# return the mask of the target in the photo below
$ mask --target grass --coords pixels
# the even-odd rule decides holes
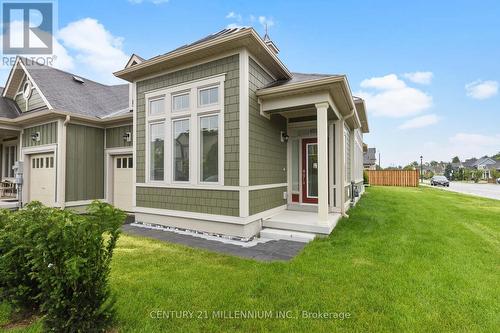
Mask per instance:
[[[261,331],[280,332],[385,331],[457,331],[496,332],[500,324],[499,276],[500,252],[500,202],[427,188],[393,188],[371,187],[354,209],[349,212],[351,218],[342,220],[330,237],[313,241],[291,262],[262,263],[142,238],[124,236],[120,239],[113,262],[111,284],[117,296],[119,332],[256,332]],[[212,317],[212,311],[288,311],[299,318],[283,319],[221,319]],[[350,319],[301,319],[302,311],[338,313],[350,313]],[[156,310],[164,317],[168,311],[194,311],[194,316],[207,314],[209,318],[150,318]],[[0,325],[8,320],[9,309],[5,304],[0,307]],[[15,331],[38,332],[40,327],[38,322],[33,326]]]

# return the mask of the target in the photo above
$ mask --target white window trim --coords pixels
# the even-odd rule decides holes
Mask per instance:
[[[163,89],[158,89],[145,94],[145,135],[146,139],[145,160],[145,183],[154,186],[156,185],[161,186],[176,185],[195,186],[199,188],[224,188],[224,90],[225,74],[221,74],[203,79],[191,81],[185,84],[176,85]],[[214,115],[219,114],[219,148],[218,150],[219,166],[218,182],[200,182],[200,157],[199,118],[205,116]],[[173,126],[173,121],[190,118],[190,137],[189,141],[190,147],[190,180],[187,182],[174,181],[173,172]],[[149,167],[150,163],[150,158],[149,154],[150,146],[149,127],[151,123],[163,122],[165,123],[165,128],[164,181],[158,181],[151,180]],[[199,89],[204,89],[213,87],[218,85],[219,97],[219,103],[198,107],[198,93]],[[172,96],[186,93],[189,90],[189,108],[185,110],[172,111],[173,102]],[[165,98],[165,114],[152,116],[149,113],[149,102],[157,98]]]
[[[191,184],[192,175],[192,159],[191,161],[192,155],[192,130],[191,117],[184,116],[180,118],[176,117],[171,119],[170,125],[171,129],[171,136],[170,140],[171,144],[170,148],[171,150],[171,161],[170,165],[171,171],[171,184]],[[174,153],[174,143],[173,139],[174,131],[174,123],[180,121],[184,121],[187,120],[189,124],[189,181],[181,181],[175,180],[175,167],[174,169],[175,160],[173,155]]]

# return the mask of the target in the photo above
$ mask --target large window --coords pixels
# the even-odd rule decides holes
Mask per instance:
[[[224,158],[223,153],[224,131],[224,109],[223,102],[224,74],[202,80],[193,81],[146,94],[146,118],[149,141],[147,162],[150,172],[147,181],[158,181],[166,185],[171,184],[176,186],[199,185],[208,186],[223,185],[224,179]]]
[[[150,147],[149,151],[150,157],[150,180],[157,181],[164,181],[164,127],[165,127],[163,122],[159,123],[155,123],[150,125]]]
[[[177,120],[173,122],[173,161],[174,177],[174,181],[182,181],[186,182],[190,180],[189,177],[189,143],[190,139],[189,130],[189,119],[185,119],[181,120]]]
[[[219,136],[219,115],[213,115],[211,116],[205,116],[200,118],[200,162],[201,182],[218,182],[218,166],[219,154],[218,150],[219,142],[218,138]]]

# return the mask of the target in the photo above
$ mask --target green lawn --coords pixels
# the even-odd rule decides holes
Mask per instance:
[[[113,263],[111,284],[118,297],[119,331],[128,332],[192,331],[211,332],[252,332],[263,331],[278,332],[389,331],[428,332],[457,331],[496,332],[500,324],[500,280],[500,202],[426,188],[374,188],[369,189],[357,206],[349,212],[350,218],[341,221],[330,237],[312,242],[291,262],[263,263],[125,235],[120,239]],[[290,311],[298,319],[212,319],[212,311],[236,311],[258,310],[267,311]],[[209,319],[151,318],[151,311],[195,311],[194,316],[207,313]],[[349,319],[301,319],[301,311],[349,313]],[[0,307],[0,324],[7,322],[9,308],[4,305]],[[39,323],[29,331],[40,331]]]

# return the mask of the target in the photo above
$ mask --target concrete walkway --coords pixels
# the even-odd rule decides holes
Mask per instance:
[[[285,240],[270,240],[264,243],[259,243],[251,247],[248,247],[211,240],[189,235],[181,234],[175,232],[163,230],[155,230],[136,226],[129,224],[125,224],[122,228],[124,233],[131,235],[150,238],[207,250],[224,254],[232,255],[240,257],[254,259],[260,261],[286,261],[292,259],[302,250],[306,243],[296,242]],[[130,218],[126,222],[131,223]]]

